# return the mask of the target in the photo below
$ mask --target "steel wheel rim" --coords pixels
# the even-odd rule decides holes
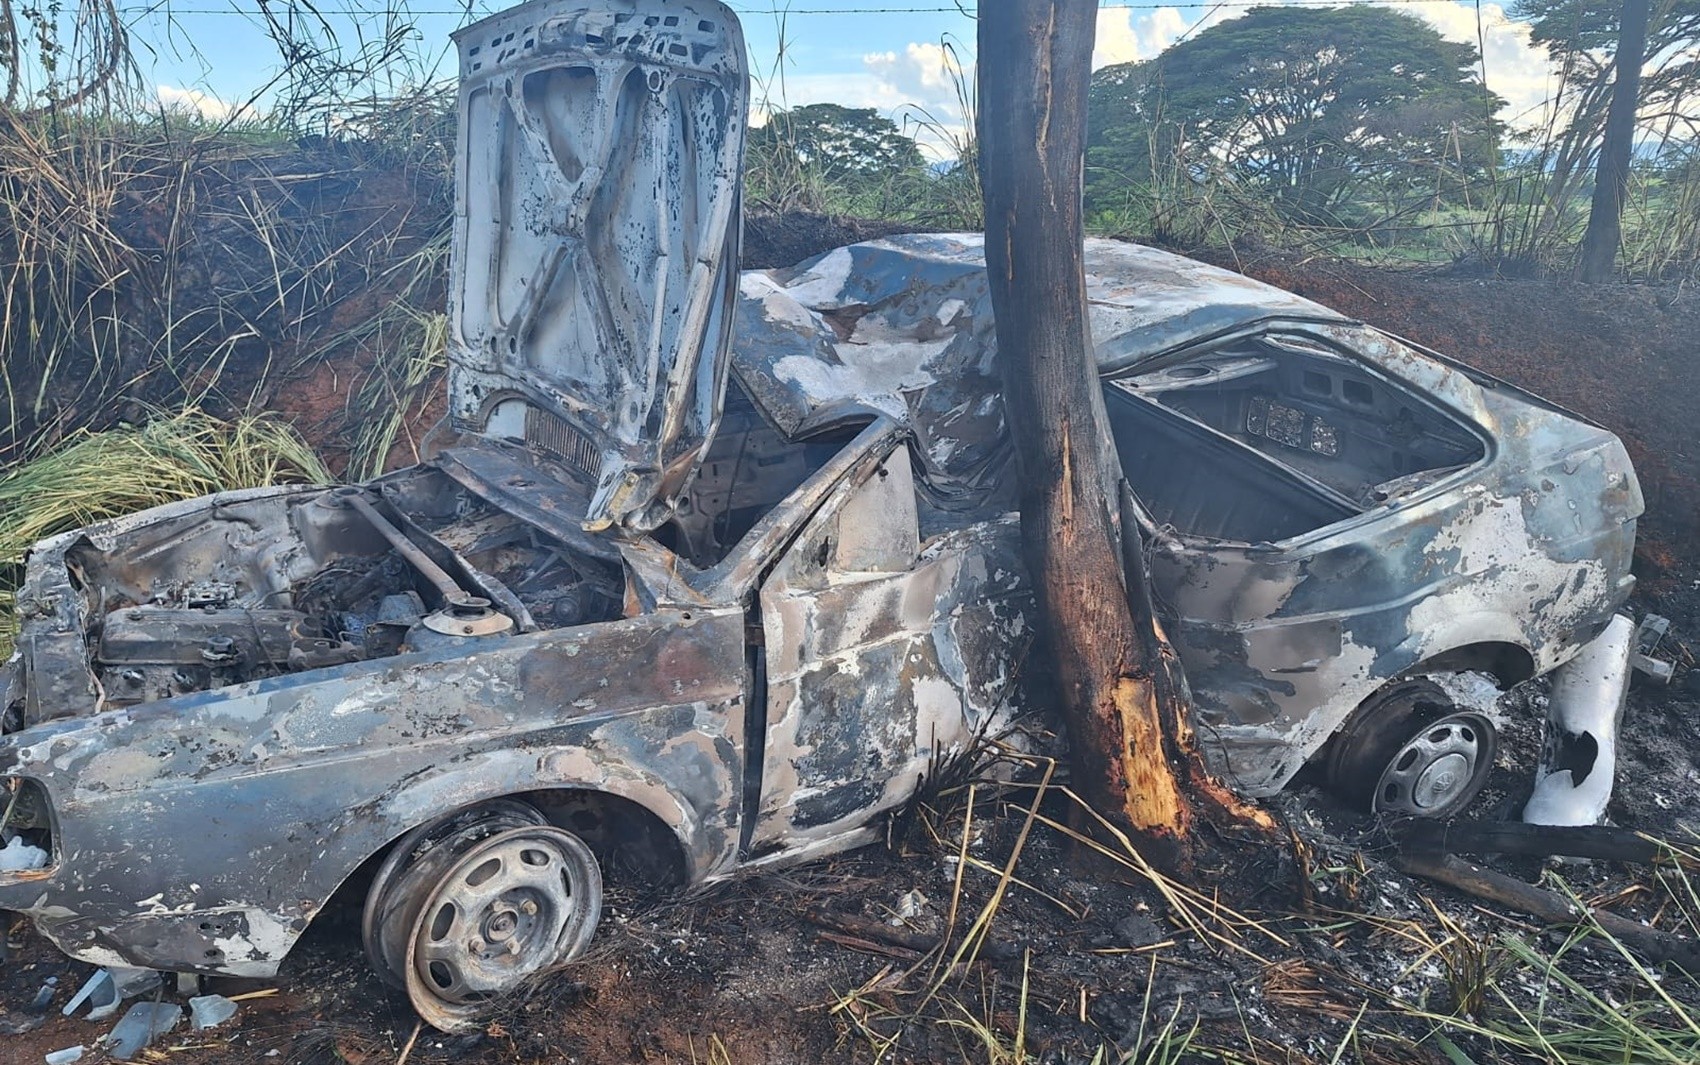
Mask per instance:
[[[1492,726],[1482,715],[1471,713],[1452,713],[1429,723],[1400,747],[1382,773],[1375,792],[1375,809],[1379,812],[1432,817],[1470,799],[1490,767]]]
[[[408,936],[413,928],[419,894],[433,881],[439,867],[471,844],[501,832],[525,826],[547,824],[541,813],[530,805],[514,801],[498,800],[418,828],[404,836],[386,857],[369,888],[362,917],[362,937],[370,963],[385,984],[404,990]]]
[[[577,837],[550,826],[527,826],[489,837],[444,866],[415,918],[407,943],[405,974],[409,998],[424,1020],[443,1031],[464,1030],[497,1000],[522,986],[530,977],[575,958],[590,943],[601,911],[601,879],[594,857]]]

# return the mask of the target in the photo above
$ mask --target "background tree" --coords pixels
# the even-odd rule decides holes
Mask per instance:
[[[1580,255],[1582,280],[1593,284],[1613,278],[1615,260],[1621,240],[1621,222],[1633,152],[1641,68],[1643,62],[1649,12],[1649,0],[1624,0],[1622,24],[1616,54],[1612,93],[1604,129],[1593,198]]]
[[[851,108],[832,103],[815,103],[773,113],[766,124],[751,131],[749,145],[752,152],[789,155],[801,164],[815,168],[826,180],[844,183],[857,183],[887,179],[906,171],[921,168],[925,163],[915,140],[903,134],[894,122],[872,109]]]
[[[1415,182],[1431,195],[1437,173],[1487,169],[1495,160],[1499,128],[1494,116],[1504,103],[1477,80],[1478,53],[1472,46],[1447,41],[1426,22],[1385,8],[1358,6],[1336,9],[1269,7],[1210,27],[1146,63],[1106,67],[1093,78],[1092,166],[1098,171],[1137,175],[1153,161],[1177,156],[1185,167],[1222,169],[1232,180],[1264,191],[1284,218],[1295,222],[1332,224],[1366,181]]]
[[[1088,148],[1085,181],[1085,201],[1089,211],[1112,209],[1133,190],[1149,186],[1157,175],[1153,135],[1160,123],[1156,107],[1160,99],[1150,86],[1157,67],[1149,61],[1108,65],[1093,75],[1088,96]]]
[[[1587,168],[1597,150],[1608,112],[1625,7],[1621,0],[1519,0],[1514,13],[1530,22],[1533,42],[1544,45],[1559,68],[1562,79],[1553,111],[1561,127],[1548,163],[1558,177],[1568,181]],[[1692,105],[1700,89],[1700,0],[1659,0],[1649,5],[1639,89],[1640,119],[1650,131],[1670,130],[1672,140],[1690,140],[1700,133],[1700,114]]]
[[[1626,28],[1623,15],[1630,7],[1620,0],[1520,0],[1515,13],[1531,22],[1533,41],[1544,45],[1562,73],[1551,125],[1531,163],[1544,177],[1544,209],[1533,238],[1537,244],[1565,228],[1569,207],[1599,157],[1618,80],[1617,67]],[[1635,131],[1618,137],[1632,146],[1637,138],[1678,146],[1678,156],[1691,147],[1700,131],[1700,113],[1693,104],[1700,91],[1700,0],[1662,0],[1637,5],[1646,22],[1632,109],[1626,100],[1620,113],[1632,116]],[[1621,213],[1622,195],[1614,199]]]
[[[928,199],[935,183],[915,140],[902,132],[895,123],[871,109],[852,108],[832,103],[818,103],[772,113],[767,123],[750,131],[747,143],[745,200],[748,205],[775,212],[808,211],[886,218],[905,214],[911,205]]]

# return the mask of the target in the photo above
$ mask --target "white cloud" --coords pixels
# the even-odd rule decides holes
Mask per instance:
[[[932,109],[958,105],[958,85],[973,77],[972,61],[965,67],[958,52],[937,43],[912,43],[907,44],[901,58],[894,52],[874,53],[864,56],[864,66],[887,87],[906,98],[903,102]]]
[[[1176,7],[1161,7],[1136,15],[1132,8],[1105,8],[1098,11],[1095,47],[1091,62],[1094,69],[1113,64],[1145,60],[1154,57],[1185,33],[1192,24]]]
[[[1461,3],[1421,5],[1419,13],[1447,39],[1479,46],[1482,52],[1487,87],[1509,103],[1498,117],[1514,126],[1524,128],[1542,123],[1558,83],[1558,75],[1544,48],[1531,43],[1530,24],[1509,18],[1500,4],[1484,3],[1480,9],[1481,23],[1478,31],[1476,8]]]
[[[238,108],[200,89],[175,87],[170,85],[156,85],[156,96],[165,110],[192,113],[209,120],[221,121],[230,117]]]

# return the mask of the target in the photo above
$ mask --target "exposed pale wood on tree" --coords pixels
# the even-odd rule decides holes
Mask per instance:
[[[1155,675],[1155,701],[1164,759],[1180,776],[1183,792],[1209,814],[1214,829],[1229,835],[1246,834],[1267,842],[1274,839],[1275,822],[1267,812],[1243,801],[1206,770],[1191,724],[1190,698],[1181,662],[1156,615],[1131,486],[1123,479],[1118,487],[1123,545],[1123,564],[1131,615],[1143,645],[1141,651],[1144,660],[1159,663]]]

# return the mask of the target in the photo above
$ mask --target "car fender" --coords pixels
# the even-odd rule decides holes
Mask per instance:
[[[1529,636],[1515,618],[1502,612],[1484,610],[1448,616],[1443,628],[1420,628],[1384,654],[1378,664],[1384,680],[1389,681],[1411,675],[1435,671],[1456,672],[1456,667],[1447,665],[1446,660],[1483,645],[1512,645],[1532,654]],[[1440,663],[1439,667],[1431,667],[1431,663]]]
[[[414,780],[384,798],[375,812],[392,829],[377,847],[361,844],[365,852],[348,872],[410,830],[452,812],[484,802],[531,792],[550,790],[584,791],[624,799],[644,809],[672,833],[684,857],[686,877],[694,882],[714,873],[735,859],[737,835],[704,824],[691,800],[654,768],[633,760],[593,756],[578,747],[534,750],[493,750]]]

